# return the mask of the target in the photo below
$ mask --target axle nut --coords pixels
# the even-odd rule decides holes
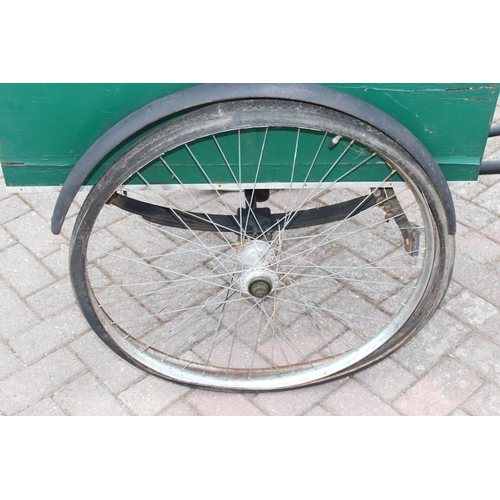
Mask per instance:
[[[272,284],[266,280],[262,279],[258,279],[251,282],[248,288],[249,293],[254,296],[258,298],[263,298],[271,292],[272,288]]]

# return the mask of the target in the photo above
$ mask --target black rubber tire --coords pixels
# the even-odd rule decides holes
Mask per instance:
[[[77,301],[90,326],[113,351],[134,365],[157,376],[192,386],[228,391],[259,391],[280,390],[309,385],[344,376],[369,366],[394,352],[426,324],[444,297],[451,277],[454,257],[454,237],[448,234],[446,214],[433,180],[424,171],[412,155],[383,133],[361,121],[325,108],[287,101],[255,100],[217,104],[191,112],[150,133],[119,158],[96,183],[85,200],[74,227],[70,248],[70,274]],[[89,275],[94,271],[103,275],[101,283],[107,283],[112,275],[106,274],[101,262],[113,257],[112,252],[102,254],[100,261],[87,256],[89,239],[93,233],[96,221],[102,212],[111,209],[106,203],[128,178],[167,152],[203,137],[215,136],[231,131],[258,127],[310,129],[349,139],[373,152],[399,174],[409,187],[408,191],[414,199],[425,225],[425,239],[430,247],[423,250],[423,277],[415,278],[417,292],[409,292],[413,305],[409,314],[403,304],[390,325],[373,334],[373,340],[352,348],[352,362],[347,354],[324,356],[321,362],[312,358],[288,365],[277,377],[278,367],[264,368],[247,367],[239,369],[228,364],[225,376],[216,367],[200,369],[193,361],[180,362],[177,355],[160,352],[147,338],[148,332],[141,331],[135,339],[115,322],[96,297],[97,289]],[[381,298],[362,296],[361,302],[383,310]],[[285,291],[285,281],[292,284],[292,279],[270,271]],[[310,316],[313,300],[308,297],[304,301],[304,314],[299,318]],[[356,297],[351,281],[347,280],[345,297]],[[345,332],[337,334],[336,341],[349,335],[348,327],[341,325]],[[329,368],[339,357],[343,360],[338,369]],[[286,338],[294,329],[287,325],[283,334]],[[130,283],[121,286],[131,297]],[[264,348],[259,344],[258,356],[265,357]],[[391,300],[389,293],[374,292]],[[188,235],[192,240],[199,237],[193,233]],[[238,334],[234,325],[233,342]],[[370,268],[378,272],[375,261]],[[104,224],[102,232],[111,233]],[[319,317],[313,321],[318,329]],[[334,281],[330,274],[324,280]],[[409,256],[403,252],[400,260]],[[166,313],[159,309],[158,316]],[[141,265],[147,257],[141,257]],[[233,275],[229,288],[233,287]],[[297,367],[297,375],[291,367]],[[271,300],[270,294],[264,300]],[[194,373],[187,376],[192,368]]]

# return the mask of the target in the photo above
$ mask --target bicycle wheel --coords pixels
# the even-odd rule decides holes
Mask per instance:
[[[446,216],[432,181],[409,153],[381,132],[359,120],[329,109],[296,102],[263,99],[215,104],[183,115],[142,138],[116,161],[92,188],[76,221],[70,249],[71,278],[79,305],[92,328],[108,346],[129,362],[157,376],[193,386],[230,391],[276,390],[309,385],[353,373],[392,353],[426,323],[443,298],[450,279],[455,245],[446,228]]]

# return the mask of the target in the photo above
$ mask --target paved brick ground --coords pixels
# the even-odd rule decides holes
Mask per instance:
[[[476,185],[453,189],[458,221],[456,266],[452,283],[442,306],[430,323],[414,340],[387,360],[352,377],[307,389],[271,394],[229,394],[190,389],[149,376],[127,364],[102,345],[81,316],[74,300],[68,278],[67,251],[72,222],[84,195],[80,195],[72,208],[62,236],[53,236],[48,228],[56,194],[9,194],[0,186],[0,339],[0,415],[7,415],[310,415],[500,415],[500,221],[500,175],[481,178]],[[489,140],[486,159],[500,159],[500,138]],[[500,106],[497,106],[496,122],[500,124]]]

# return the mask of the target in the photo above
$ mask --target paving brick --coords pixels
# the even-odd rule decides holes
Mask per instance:
[[[4,378],[17,370],[23,366],[21,362],[4,342],[0,340],[0,378]]]
[[[89,366],[94,374],[110,389],[115,393],[119,393],[145,377],[145,373],[124,360],[117,355],[102,342],[92,330],[91,332],[83,336],[71,343],[70,347],[78,356],[81,360]]]
[[[16,240],[8,233],[2,228],[0,226],[0,251],[3,250],[16,243]]]
[[[442,310],[438,310],[423,330],[420,331],[414,338],[391,357],[402,365],[410,372],[417,376],[420,376],[432,368],[439,360],[442,356],[451,351],[463,341],[470,333],[470,329],[462,323],[458,321]]]
[[[26,331],[11,339],[10,344],[25,362],[29,364],[33,363],[52,351],[66,344],[89,329],[88,324],[82,316],[76,306],[74,306],[51,318],[30,328]]]
[[[13,195],[11,193],[7,193],[6,189],[5,180],[3,176],[3,172],[1,168],[0,169],[0,201]]]
[[[198,414],[190,405],[181,399],[170,406],[164,411],[159,416],[197,416]]]
[[[40,315],[40,317],[45,319],[58,313],[75,302],[75,299],[69,278],[65,278],[48,286],[26,298],[26,301],[36,313]]]
[[[474,203],[475,203],[497,215],[500,215],[500,205],[499,201],[500,197],[500,183],[495,183],[490,187],[482,192],[473,199]],[[491,177],[487,180],[492,183],[496,181]]]
[[[49,223],[34,211],[31,211],[26,214],[5,225],[8,231],[24,246],[28,248],[38,257],[43,257],[50,254],[58,249],[61,243],[60,238],[51,233]]]
[[[487,265],[500,261],[500,244],[496,243],[479,232],[470,230],[459,224],[457,229],[456,244],[461,255],[469,258],[480,264]]]
[[[479,373],[498,385],[500,385],[500,347],[496,344],[480,334],[476,334],[469,338],[452,353],[465,362]]]
[[[481,385],[482,381],[471,368],[458,360],[449,357],[444,359],[433,369],[393,403],[393,407],[405,415],[419,416],[430,415],[449,415],[471,394]]]
[[[395,361],[387,359],[355,375],[356,379],[385,401],[390,402],[410,386],[416,382],[417,378],[408,371],[400,367]]]
[[[58,404],[71,415],[78,416],[89,416],[93,415],[102,416],[127,416],[129,414],[123,407],[97,379],[92,374],[86,374],[65,387],[56,392],[53,397]]]
[[[458,254],[455,260],[454,279],[458,283],[483,298],[497,307],[500,307],[500,276],[477,263],[472,259]]]
[[[46,398],[18,415],[23,416],[64,416],[66,415],[63,411],[57,404],[57,403],[50,398]]]
[[[491,224],[490,224],[485,228],[484,228],[483,232],[486,236],[500,244],[500,221],[498,218]]]
[[[330,395],[322,401],[321,405],[333,415],[344,416],[392,416],[397,415],[397,412],[372,393],[358,382],[352,379],[349,379]]]
[[[458,197],[465,200],[471,200],[475,197],[482,193],[488,187],[478,182],[472,182],[461,186],[452,186],[451,191],[454,201]]]
[[[12,220],[13,220],[30,211],[30,207],[16,195],[12,195],[0,201],[0,224],[3,224]]]
[[[462,224],[473,230],[481,230],[496,220],[496,215],[474,203],[457,196],[453,198],[457,220]],[[470,195],[470,186],[464,188]]]
[[[44,358],[35,364],[15,373],[6,379],[0,382],[0,411],[10,415],[19,412],[36,403],[60,387],[63,383],[71,380],[84,372],[85,368],[77,358],[66,349],[61,349]]]
[[[261,416],[265,415],[242,394],[232,393],[225,393],[200,390],[198,391],[193,391],[185,397],[185,400],[202,415],[209,416]]]
[[[470,415],[459,409],[457,409],[450,415],[453,416],[470,416]]]
[[[68,254],[69,250],[69,245],[66,243],[61,243],[58,250],[50,255],[42,259],[43,264],[51,271],[60,278],[68,276],[69,270]]]
[[[500,416],[500,388],[496,385],[489,383],[482,387],[463,404],[464,408],[473,415],[488,416]]]
[[[330,416],[332,415],[321,406],[320,405],[316,405],[303,415],[306,416]]]
[[[46,220],[50,222],[56,202],[58,194],[57,192],[30,192],[28,193],[20,193],[18,196],[24,201]],[[69,207],[68,215],[71,216],[77,212],[78,207],[73,204]]]
[[[0,281],[0,315],[2,324],[0,330],[0,334],[3,338],[7,339],[11,338],[20,332],[39,321],[37,317],[24,302],[20,299],[18,295],[5,284]]]
[[[189,390],[187,387],[176,384],[151,376],[147,377],[121,393],[119,397],[133,414],[145,416],[155,415],[165,409],[174,401]]]
[[[254,398],[253,403],[268,415],[278,415],[285,416],[300,415],[306,412],[343,383],[343,381],[333,381],[307,388],[273,393],[260,393]]]
[[[467,290],[464,290],[446,304],[445,309],[450,312],[458,316],[463,322],[471,325],[475,330],[485,334],[495,340],[500,341],[500,332],[499,328],[500,322],[500,313],[499,309],[475,294]]]
[[[46,286],[54,281],[51,275],[23,246],[18,243],[4,250],[0,256],[0,275],[23,296],[28,295]]]

